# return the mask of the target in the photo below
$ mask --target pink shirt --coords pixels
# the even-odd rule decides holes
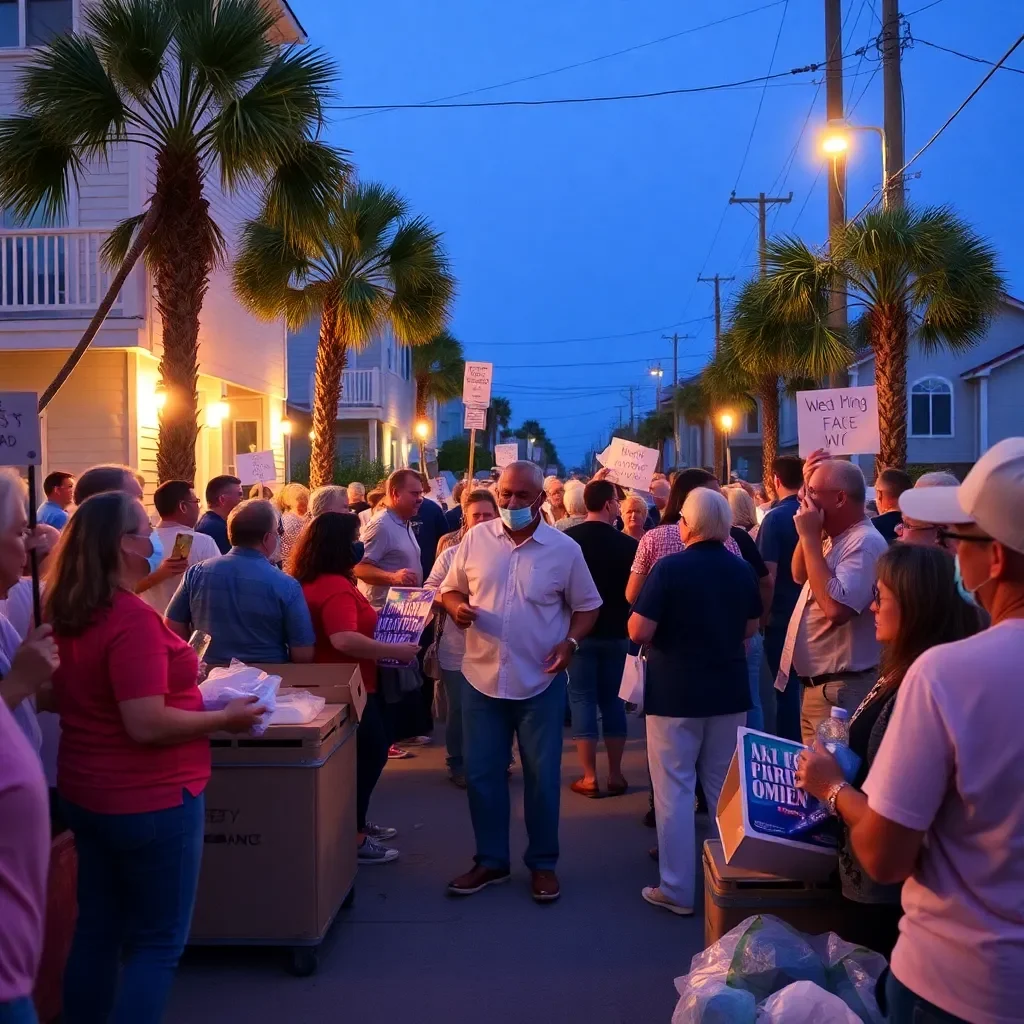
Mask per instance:
[[[644,576],[649,575],[657,561],[666,556],[682,552],[684,548],[681,538],[678,524],[657,526],[646,532],[639,542],[631,572]],[[740,550],[734,539],[730,536],[725,542],[725,547],[736,556],[742,557]]]
[[[0,699],[0,1004],[31,995],[42,952],[50,839],[49,806],[45,780],[39,760],[4,702]]]
[[[873,810],[885,818],[927,834],[918,864],[903,888],[901,933],[890,963],[894,974],[907,988],[946,1011],[977,1024],[1010,1024],[1024,1018],[1024,676],[1024,619],[1007,620],[969,639],[930,649],[913,664],[901,685],[893,716],[863,789]]]

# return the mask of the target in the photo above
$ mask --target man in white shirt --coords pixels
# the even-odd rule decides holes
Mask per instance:
[[[147,604],[163,615],[180,582],[181,576],[189,566],[220,556],[220,550],[215,540],[210,535],[194,532],[199,515],[200,502],[190,483],[172,480],[159,485],[154,494],[154,505],[161,519],[153,533],[159,537],[166,557],[157,570],[139,582],[137,592]],[[175,547],[178,535],[192,539],[182,541],[182,545],[191,545],[186,556],[176,557]]]
[[[514,735],[518,740],[525,781],[525,817],[530,842],[524,860],[531,873],[533,899],[547,903],[561,896],[557,876],[559,803],[566,690],[564,673],[581,641],[594,626],[602,602],[578,543],[542,522],[543,474],[534,463],[519,461],[506,466],[496,487],[500,521],[483,524],[466,533],[440,590],[441,600],[454,625],[466,630],[466,650],[461,669],[469,685],[463,691],[463,749],[470,806],[477,847],[475,868],[449,883],[450,895],[469,895],[510,878],[508,756]]]
[[[1001,440],[983,455],[959,487],[910,488],[900,496],[900,510],[913,521],[937,525],[940,540],[956,549],[958,588],[965,599],[981,605],[990,616],[991,627],[962,641],[930,648],[913,663],[901,683],[895,709],[863,788],[869,806],[851,829],[851,844],[862,866],[877,882],[903,883],[903,916],[886,989],[890,1023],[967,1020],[975,1024],[1008,1024],[1024,1019],[1024,730],[1024,437]]]

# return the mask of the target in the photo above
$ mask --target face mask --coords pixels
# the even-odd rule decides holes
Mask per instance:
[[[958,553],[954,561],[955,566],[954,581],[958,592],[962,599],[968,604],[975,607],[981,607],[975,595],[982,588],[978,587],[973,590],[968,589],[963,581]]]
[[[365,546],[363,542],[359,541],[354,541],[351,546],[352,556],[354,564],[357,564],[362,561],[365,550]]]
[[[147,559],[150,574],[155,572],[159,567],[164,559],[165,554],[162,542],[160,536],[154,531],[149,537],[152,547],[152,552]]]
[[[536,513],[531,505],[523,508],[512,509],[499,507],[499,513],[503,523],[510,531],[517,532],[529,527],[536,517]]]

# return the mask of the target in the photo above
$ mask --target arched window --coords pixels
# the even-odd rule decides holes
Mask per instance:
[[[927,377],[917,381],[912,385],[910,393],[910,435],[917,437],[949,437],[953,435],[953,403],[952,386],[948,380],[938,377]]]

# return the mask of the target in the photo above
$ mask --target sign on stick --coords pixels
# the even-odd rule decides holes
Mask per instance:
[[[816,450],[824,448],[834,455],[877,454],[880,449],[880,437],[876,386],[867,386],[803,391],[796,393],[799,456],[806,457]]]
[[[489,362],[477,362],[467,361],[465,364],[463,393],[462,397],[463,403],[467,406],[486,408],[490,405],[493,364]]]
[[[236,456],[236,467],[238,476],[243,484],[259,483],[264,485],[277,483],[275,458],[272,450],[240,454]]]
[[[486,429],[486,417],[487,411],[486,407],[480,407],[465,405],[464,424],[464,429],[481,430]]]
[[[42,464],[42,452],[37,393],[28,392],[0,392],[0,465],[13,466],[36,466]]]
[[[608,447],[595,457],[600,464],[610,470],[607,478],[620,485],[648,492],[656,468],[659,455],[658,451],[621,438],[613,437]]]
[[[494,451],[495,457],[495,463],[497,467],[502,468],[518,460],[519,447],[517,442],[509,442],[507,443],[497,444]]]

